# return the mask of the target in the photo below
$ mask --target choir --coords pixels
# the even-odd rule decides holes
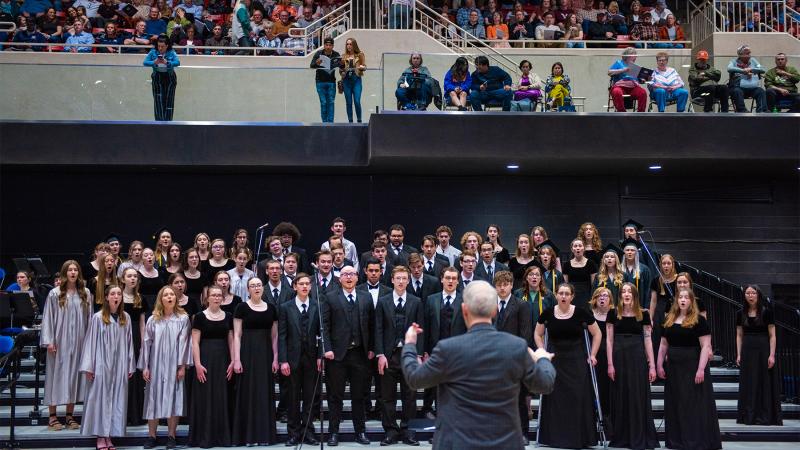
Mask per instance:
[[[112,235],[95,247],[91,261],[82,267],[76,260],[65,261],[58,276],[62,283],[50,292],[43,306],[40,347],[47,348],[45,402],[50,408],[49,431],[81,428],[81,434],[97,436],[97,449],[114,449],[111,437],[125,435],[125,426],[148,423],[149,437],[144,448],[155,447],[158,419],[167,419],[167,448],[175,448],[178,418],[188,416],[190,445],[204,448],[235,445],[269,445],[278,443],[275,385],[279,381],[281,404],[288,419],[288,445],[319,444],[314,422],[320,415],[321,383],[327,383],[329,421],[327,444],[338,445],[345,389],[349,383],[356,442],[369,445],[365,424],[372,407],[371,386],[375,385],[376,405],[385,433],[381,446],[398,442],[419,445],[408,423],[418,415],[415,395],[402,376],[400,357],[405,331],[414,322],[426,330],[416,346],[425,359],[440,340],[467,332],[461,312],[461,291],[474,279],[494,283],[499,301],[495,327],[557,354],[553,361],[558,374],[554,391],[540,398],[539,442],[554,447],[583,448],[598,443],[591,367],[595,367],[602,418],[612,446],[639,449],[658,447],[651,404],[650,383],[665,379],[665,427],[667,448],[720,449],[718,420],[708,364],[711,350],[706,305],[696,297],[689,273],[677,273],[672,255],[662,255],[655,269],[644,261],[636,232],[642,225],[627,221],[624,241],[604,246],[594,224],[584,223],[571,243],[572,257],[561,262],[558,249],[541,226],[517,237],[515,253],[502,246],[500,226],[490,224],[484,236],[471,230],[461,237],[462,252],[449,244],[453,231],[444,225],[424,238],[419,251],[403,242],[404,230],[399,224],[377,234],[370,250],[359,257],[352,242],[344,238],[344,219],[335,219],[332,236],[312,258],[295,244],[300,235],[294,224],[282,223],[264,242],[266,258],[255,262],[246,230],[237,229],[231,249],[220,239],[198,232],[191,247],[184,252],[167,229],[158,230],[153,249],[136,240],[130,244],[127,261],[119,259],[119,236]],[[757,286],[745,287],[746,305],[736,319],[738,364],[742,366],[738,422],[749,424],[781,424],[775,349],[774,318]],[[530,399],[522,388],[518,404],[524,435],[528,433]],[[435,419],[436,388],[425,391],[422,413]],[[86,402],[81,425],[73,415],[74,403]],[[56,416],[56,405],[67,405],[65,423]],[[398,385],[403,412],[396,418]]]

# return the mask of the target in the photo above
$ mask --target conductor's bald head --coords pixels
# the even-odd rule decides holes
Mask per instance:
[[[463,293],[463,299],[462,309],[467,327],[471,327],[474,323],[491,323],[492,318],[497,314],[497,293],[494,287],[484,281],[473,281],[468,284]]]

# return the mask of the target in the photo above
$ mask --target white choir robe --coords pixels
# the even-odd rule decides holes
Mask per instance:
[[[145,334],[142,338],[142,344],[138,368],[144,372],[145,368],[150,370],[150,382],[146,383],[144,405],[143,418],[148,420],[182,416],[186,415],[186,406],[184,400],[184,384],[186,377],[181,381],[177,381],[177,370],[180,365],[184,365],[187,369],[192,363],[191,340],[191,323],[188,315],[184,313],[180,315],[173,314],[168,318],[157,320],[152,315],[148,318],[145,329]]]

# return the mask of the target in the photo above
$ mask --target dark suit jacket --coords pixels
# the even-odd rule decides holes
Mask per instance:
[[[379,283],[378,295],[378,299],[384,295],[391,294],[392,288],[387,286],[382,283]],[[367,282],[357,285],[357,289],[361,290],[361,291],[369,293],[369,290]],[[377,309],[377,303],[374,303],[374,305]],[[370,296],[371,298],[371,293]]]
[[[421,292],[416,292],[415,281],[411,276],[406,292],[419,298],[420,298],[424,304],[426,299],[431,295],[442,290],[441,282],[436,278],[432,276],[423,274]]]
[[[347,307],[347,301],[340,286],[336,291],[329,290],[321,303],[324,326],[323,332],[326,345],[325,351],[333,350],[335,360],[342,361],[350,344],[349,339],[351,332],[351,327],[359,327],[362,340],[356,344],[362,345],[365,352],[371,351],[374,347],[374,309],[371,297],[364,292],[355,288],[354,293],[359,313],[359,323],[351,323]]]
[[[288,362],[293,370],[299,365],[301,354],[301,345],[300,312],[295,303],[295,295],[290,300],[280,305],[278,309],[279,316],[278,329],[279,339],[278,343],[279,363]],[[309,299],[308,308],[309,319],[308,334],[312,353],[319,358],[321,357],[321,350],[318,345],[316,337],[320,334],[320,323],[318,302],[313,299]]]
[[[438,386],[437,417],[433,448],[442,450],[469,449],[490,449],[523,450],[518,405],[520,382],[532,393],[551,393],[555,379],[555,370],[549,361],[542,359],[535,364],[527,352],[528,348],[524,340],[495,330],[490,324],[476,324],[466,334],[440,341],[424,365],[418,363],[416,346],[407,343],[403,349],[403,371],[406,382],[413,390]]]
[[[395,305],[392,292],[378,299],[378,306],[375,312],[375,354],[390,357],[395,347],[395,328],[394,317]],[[405,317],[405,322],[403,326],[403,336],[412,323],[418,323],[421,327],[424,322],[424,311],[422,303],[419,298],[412,295],[406,294],[404,299]],[[424,347],[423,339],[419,339],[416,346],[418,352],[423,351]]]
[[[423,266],[425,274],[433,276],[438,280],[442,279],[441,278],[441,274],[445,268],[449,267],[449,259],[445,256],[437,253],[433,261],[433,269],[429,271],[426,263],[423,256]]]
[[[303,272],[309,274],[311,273],[310,261],[307,254],[306,250],[302,248],[292,245],[292,252],[298,254],[300,261],[298,261],[298,265],[297,272]]]
[[[395,266],[391,261],[391,257],[387,253],[386,260],[386,266],[383,274],[381,277],[381,283],[387,286],[393,286],[391,279],[391,273]],[[362,265],[361,272],[359,276],[359,283],[366,283],[366,275],[364,271],[367,265]]]
[[[279,295],[277,299],[273,297],[272,288],[268,280],[264,284],[264,290],[262,296],[262,300],[278,306],[295,297],[295,293],[290,285],[282,275],[281,280],[281,286]]]
[[[498,320],[497,315],[494,320],[495,326],[498,331],[506,332],[526,340],[528,346],[533,348],[533,342],[531,316],[530,305],[528,302],[523,302],[517,298],[512,294],[505,308],[502,320]]]
[[[441,310],[444,294],[442,291],[428,296],[425,302],[425,323],[424,327],[425,347],[425,352],[430,354],[435,346],[439,342]],[[453,308],[453,316],[450,325],[450,336],[452,337],[466,333],[467,330],[461,310],[461,305],[463,300],[460,292],[456,291],[456,296],[451,305]]]
[[[484,266],[484,261],[480,260],[476,263],[475,274],[475,279],[486,281],[491,284],[493,284],[493,280],[489,278],[488,274]],[[496,274],[501,271],[507,271],[509,270],[508,266],[499,262],[495,261],[493,274]]]
[[[342,287],[338,280],[339,279],[332,275],[331,280],[323,291],[322,287],[318,284],[321,296],[328,292],[332,292],[341,291]],[[314,288],[312,285],[312,293],[314,292]]]
[[[420,253],[417,249],[404,243],[401,252],[397,255],[395,255],[394,248],[390,242],[387,246],[387,260],[392,262],[393,266],[402,265],[408,267],[408,256],[412,253]]]

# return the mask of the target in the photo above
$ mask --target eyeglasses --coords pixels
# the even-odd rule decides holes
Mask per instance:
[[[343,273],[340,273],[340,277],[355,277],[357,274],[353,272],[347,272]]]

